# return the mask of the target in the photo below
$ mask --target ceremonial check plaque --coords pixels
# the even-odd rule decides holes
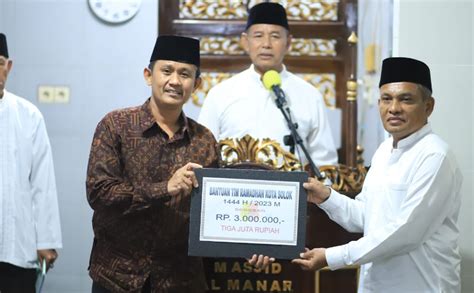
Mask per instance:
[[[282,259],[290,259],[297,258],[300,252],[304,251],[306,223],[306,192],[302,185],[308,177],[306,172],[290,172],[234,169],[196,169],[195,173],[199,183],[199,187],[193,190],[191,201],[189,243],[189,255],[198,256],[223,257],[250,257],[254,254],[262,254]]]

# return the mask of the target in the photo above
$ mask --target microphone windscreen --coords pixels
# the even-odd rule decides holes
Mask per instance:
[[[265,72],[262,79],[264,85],[267,90],[271,90],[273,86],[280,86],[281,84],[281,78],[278,72],[274,70],[270,70],[266,72]]]

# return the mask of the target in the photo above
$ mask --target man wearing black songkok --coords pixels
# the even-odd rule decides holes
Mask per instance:
[[[218,151],[216,142],[210,131],[186,116],[182,110],[183,105],[200,83],[199,72],[200,61],[198,40],[175,36],[161,36],[157,39],[148,67],[143,70],[146,84],[151,87],[151,97],[140,106],[112,111],[99,122],[92,143],[87,174],[87,199],[94,212],[93,220],[94,238],[89,270],[93,283],[92,292],[205,292],[205,283],[201,258],[187,256],[190,197],[191,189],[198,184],[193,171],[196,168],[217,166]]]
[[[38,108],[28,100],[14,94],[6,89],[6,84],[8,76],[13,67],[13,62],[9,56],[6,36],[0,32],[0,293],[34,293],[37,276],[36,270],[44,264],[46,269],[51,268],[58,256],[56,249],[62,248],[61,231],[52,153],[44,119]]]
[[[281,78],[281,87],[285,94],[294,121],[298,126],[298,131],[309,154],[317,166],[337,164],[337,152],[331,132],[322,95],[315,87],[296,75],[288,71],[284,64],[284,58],[290,48],[292,38],[285,8],[278,3],[264,2],[252,7],[249,12],[246,29],[241,36],[241,45],[249,56],[252,64],[249,68],[235,75],[212,88],[207,95],[200,113],[198,121],[210,129],[218,140],[234,137],[239,138],[247,134],[255,138],[270,138],[280,143],[282,147],[290,152],[291,148],[285,144],[285,139],[291,146],[291,140],[286,140],[290,135],[290,130],[287,122],[275,103],[275,98],[273,93],[265,88],[262,82],[262,76],[269,70],[277,71]],[[305,156],[300,156],[301,150],[297,149],[296,153],[304,164],[308,162]]]
[[[460,292],[460,267],[458,218],[461,202],[460,191],[462,176],[454,155],[447,144],[432,131],[428,119],[434,109],[430,71],[425,63],[411,58],[395,57],[384,60],[381,74],[379,108],[384,128],[391,136],[379,146],[374,156],[361,193],[353,200],[313,180],[303,185],[308,191],[308,200],[321,208],[335,221],[349,231],[363,233],[363,237],[356,241],[330,248],[317,248],[301,253],[301,258],[293,261],[304,269],[317,270],[326,266],[333,270],[352,265],[361,265],[358,292],[388,293],[409,292]],[[258,266],[262,265],[261,257]]]

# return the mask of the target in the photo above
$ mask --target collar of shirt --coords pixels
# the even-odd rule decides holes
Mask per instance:
[[[262,81],[262,77],[255,69],[254,65],[252,64],[247,70],[252,79],[256,81],[259,85],[260,87],[265,88]],[[288,70],[287,72],[286,67],[283,63],[283,68],[281,72],[279,72],[280,77],[282,81],[282,88],[284,83],[284,82],[288,77]]]
[[[428,134],[432,132],[431,126],[429,122],[421,128],[407,137],[403,139],[398,142],[397,149],[404,149],[410,147],[421,139]],[[393,139],[392,137],[392,141],[391,145],[393,145]]]
[[[142,133],[146,133],[156,126],[159,129],[161,129],[153,116],[149,105],[151,97],[150,99],[149,97],[141,107],[140,117],[142,121],[141,125]],[[184,137],[186,134],[190,140],[191,138],[191,129],[189,126],[189,122],[187,117],[182,110],[178,120],[180,125],[179,130],[175,134],[172,139],[173,141],[178,140]]]
[[[2,109],[6,105],[8,97],[8,93],[6,89],[5,88],[3,92],[3,96],[4,97],[0,98],[0,109]]]
[[[267,100],[267,102],[271,101],[271,103],[274,103],[275,97],[272,90],[267,90],[264,85],[262,81],[262,77],[255,69],[253,64],[246,70],[247,78],[253,83],[255,87],[258,91],[262,91],[262,95],[258,94],[254,91],[255,97],[265,97]],[[283,65],[283,69],[279,73],[281,80],[281,84],[280,86],[286,96],[286,105],[291,108],[291,100],[288,89],[286,86],[288,83],[289,74],[287,70],[285,65]]]

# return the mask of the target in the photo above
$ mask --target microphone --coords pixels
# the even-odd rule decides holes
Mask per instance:
[[[319,179],[325,178],[322,176],[303,143],[302,137],[298,134],[297,129],[298,125],[292,121],[290,110],[286,105],[286,98],[284,93],[281,87],[281,78],[278,72],[274,70],[270,70],[265,72],[262,78],[263,83],[266,89],[273,91],[276,97],[275,101],[278,107],[279,108],[288,124],[288,126],[291,132],[291,138],[293,138],[293,144],[296,143],[300,147],[303,152],[309,163],[310,168],[313,174]]]
[[[268,90],[272,90],[276,97],[276,102],[278,107],[280,107],[286,104],[286,98],[284,93],[282,89],[281,88],[281,78],[278,72],[274,70],[270,70],[266,72],[265,72],[262,78],[263,83],[265,88]]]

